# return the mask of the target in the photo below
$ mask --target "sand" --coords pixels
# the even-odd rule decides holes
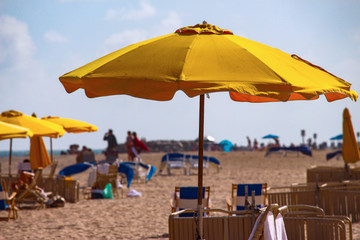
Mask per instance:
[[[64,208],[50,208],[38,210],[20,210],[19,217],[16,221],[0,221],[0,239],[168,239],[168,218],[170,211],[170,198],[175,186],[197,186],[197,175],[184,176],[182,170],[174,170],[172,176],[156,174],[148,183],[133,182],[131,188],[142,193],[142,197],[132,198],[125,196],[129,190],[125,189],[124,198],[114,199],[88,200],[82,199],[76,203],[66,203]],[[204,185],[211,187],[211,197],[212,207],[226,209],[225,197],[229,197],[232,183],[244,183],[265,182],[270,186],[287,186],[292,183],[306,183],[306,169],[313,165],[324,166],[343,166],[343,162],[335,160],[325,161],[326,151],[315,151],[313,157],[289,155],[285,158],[280,156],[264,157],[264,152],[205,152],[204,154],[218,158],[223,168],[218,174],[215,168],[211,168],[204,176]],[[142,158],[145,163],[151,164],[158,168],[160,164],[160,160],[164,153],[142,153]],[[64,167],[75,163],[75,155],[54,156],[55,160],[60,161],[56,173]],[[82,186],[86,186],[88,173],[87,172],[73,176],[79,180]],[[360,223],[355,223],[353,227],[353,239],[360,239]],[[2,165],[2,172],[7,173],[8,158],[0,158]],[[15,172],[15,165],[25,157],[13,157],[13,168]],[[103,159],[103,155],[96,155],[97,160]],[[121,153],[120,158],[126,160],[126,156]],[[50,169],[45,169],[45,173]]]

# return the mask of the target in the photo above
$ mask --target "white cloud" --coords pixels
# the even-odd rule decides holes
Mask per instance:
[[[129,9],[125,8],[123,8],[119,10],[113,9],[109,9],[107,10],[104,18],[109,21],[114,21],[123,19],[128,20],[142,20],[153,16],[157,13],[156,12],[155,8],[147,2],[141,1],[137,7],[137,8],[130,7]]]
[[[171,11],[165,19],[161,21],[162,28],[165,35],[166,34],[171,33],[176,31],[177,28],[183,27],[182,24],[181,18],[180,17],[176,12],[172,11]]]
[[[135,30],[129,30],[119,33],[112,34],[109,38],[105,40],[103,47],[103,51],[104,53],[108,53],[119,49],[131,44],[139,42],[145,40],[147,35],[145,31],[141,30]]]
[[[40,95],[36,95],[44,86],[42,84],[45,74],[43,66],[35,59],[36,47],[30,35],[26,24],[10,16],[2,16],[0,19],[0,34],[1,38],[0,53],[0,74],[1,84],[0,91],[1,101],[4,107],[8,105],[13,107],[17,105],[24,105],[24,99],[30,99],[34,103],[35,98]],[[22,98],[13,97],[17,95],[24,97]]]
[[[357,51],[360,52],[360,27],[358,28],[354,31],[353,39],[355,42],[356,47],[357,45]]]
[[[124,17],[125,19],[134,20],[144,19],[152,16],[155,15],[156,11],[154,7],[148,3],[143,1],[139,3],[140,7],[139,9],[135,9],[131,10],[124,15]]]
[[[62,35],[59,33],[53,30],[51,30],[47,32],[44,35],[45,39],[50,42],[61,43],[67,42],[67,38]]]
[[[112,21],[112,20],[116,20],[118,17],[118,11],[117,11],[113,9],[110,9],[106,11],[105,20]]]
[[[0,17],[0,32],[1,40],[0,63],[3,64],[11,65],[16,68],[24,68],[28,66],[31,61],[34,54],[36,50],[36,48],[28,31],[27,25],[13,17],[5,15],[5,16]]]

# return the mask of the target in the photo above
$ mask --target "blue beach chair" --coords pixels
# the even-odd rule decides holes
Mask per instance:
[[[237,210],[235,211],[250,209],[250,207],[252,203],[252,195],[254,192],[255,207],[260,208],[264,207],[266,203],[267,191],[267,184],[265,183],[259,184],[232,184],[232,192],[231,201],[228,197],[226,200],[229,212],[230,211],[232,211]]]
[[[175,187],[175,190],[173,199],[171,199],[171,204],[172,212],[180,211],[181,210],[188,209],[197,210],[198,196],[198,187]],[[210,208],[210,188],[208,185],[207,187],[203,187],[203,191],[202,192],[203,197],[202,204],[203,202],[204,209],[209,208]],[[181,217],[189,217],[194,216],[194,213],[183,213],[178,216]]]

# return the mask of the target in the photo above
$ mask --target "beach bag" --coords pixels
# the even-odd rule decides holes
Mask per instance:
[[[110,183],[109,183],[105,186],[104,191],[104,193],[103,198],[108,199],[113,199],[112,187]]]
[[[92,189],[91,194],[91,199],[103,199],[104,197],[104,191],[102,190],[96,189]]]

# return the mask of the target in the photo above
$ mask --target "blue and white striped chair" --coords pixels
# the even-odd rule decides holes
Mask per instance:
[[[174,197],[171,201],[172,212],[174,212],[186,209],[197,210],[198,196],[198,187],[175,187]],[[209,208],[210,208],[210,188],[208,185],[207,187],[203,187],[203,199],[202,201],[204,209]],[[194,216],[194,213],[183,213],[178,216],[181,217],[189,217]]]
[[[228,206],[228,210],[231,211],[236,211],[249,209],[252,203],[252,193],[254,192],[255,207],[261,208],[264,207],[266,203],[267,191],[267,184],[265,183],[260,183],[258,184],[232,184],[232,195],[231,200],[227,198],[226,201]]]
[[[11,219],[16,219],[17,217],[17,208],[15,205],[15,200],[16,192],[14,192],[9,198],[5,181],[2,181],[0,185],[0,210],[7,210],[8,212],[7,221],[9,221]]]

